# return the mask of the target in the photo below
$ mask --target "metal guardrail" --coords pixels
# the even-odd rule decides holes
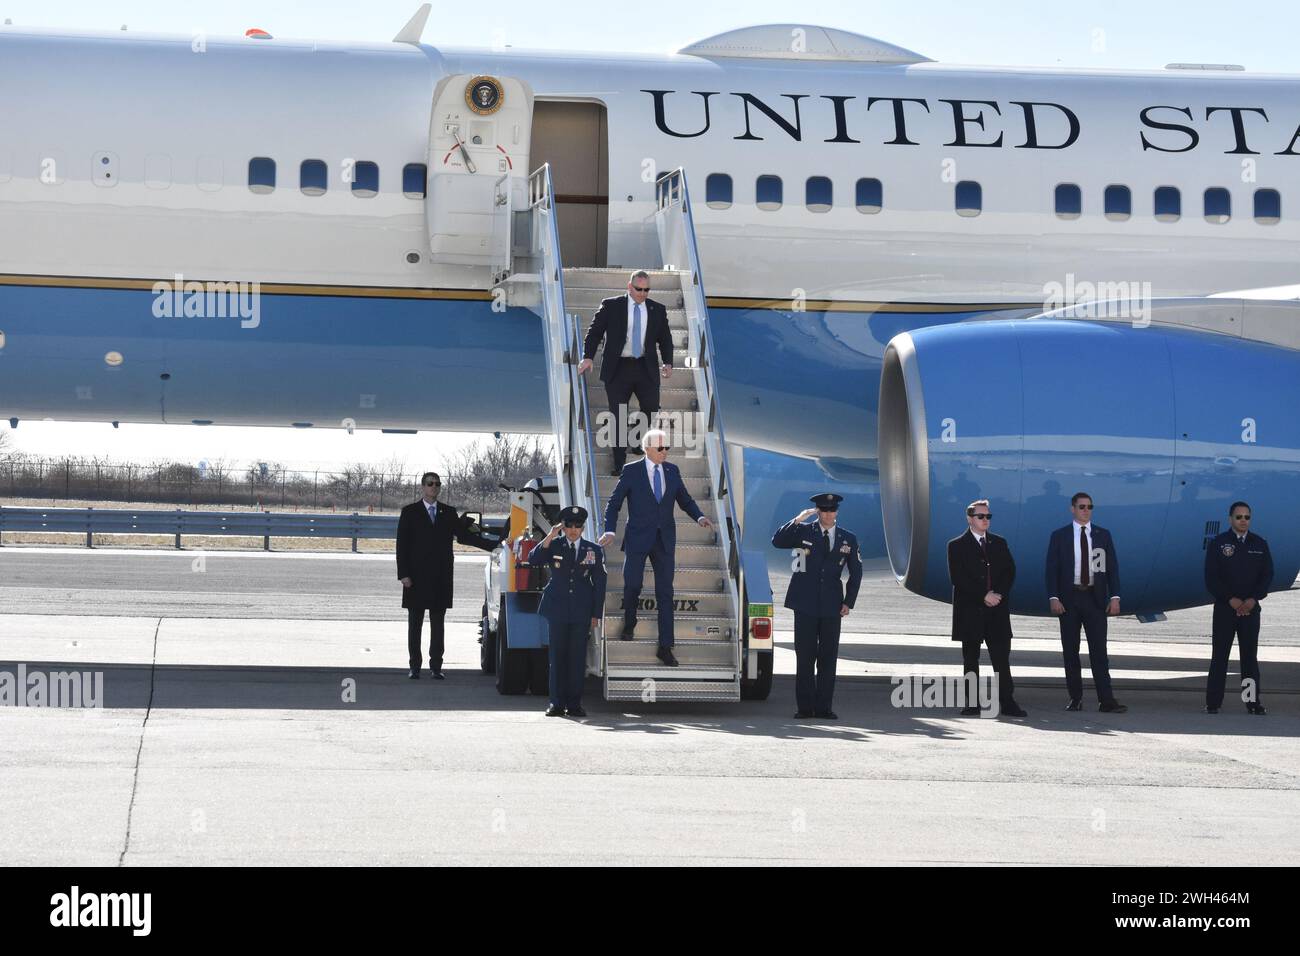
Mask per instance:
[[[269,551],[271,539],[277,537],[350,538],[355,552],[359,538],[395,538],[398,520],[397,515],[313,514],[256,512],[164,511],[62,508],[0,507],[0,546],[5,532],[44,532],[85,533],[87,547],[93,547],[94,534],[138,534],[173,535],[178,549],[183,535],[242,536],[262,537],[264,549]]]
[[[704,445],[709,464],[712,494],[719,518],[725,517],[725,527],[718,528],[727,566],[729,587],[734,597],[738,620],[742,615],[742,535],[737,517],[713,358],[715,354],[685,172],[679,167],[660,176],[656,184],[656,225],[665,267],[671,266],[683,273],[682,289],[688,328],[687,353],[702,374],[700,412],[705,422]],[[754,572],[751,580],[758,592],[771,593]]]

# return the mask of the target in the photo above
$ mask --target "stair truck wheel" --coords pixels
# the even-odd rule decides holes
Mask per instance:
[[[494,674],[496,670],[496,645],[497,637],[496,633],[490,630],[486,602],[485,602],[482,609],[482,615],[480,625],[480,667],[483,674]]]
[[[499,615],[496,642],[496,680],[498,692],[503,695],[519,695],[527,692],[529,676],[529,659],[527,650],[510,650],[509,645],[509,637],[504,598]]]

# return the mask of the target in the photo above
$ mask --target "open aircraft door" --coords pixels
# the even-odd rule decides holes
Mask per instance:
[[[526,197],[534,93],[523,80],[488,75],[458,74],[443,78],[435,91],[429,135],[428,176],[426,214],[431,260],[436,264],[491,267],[503,251],[494,247],[510,241],[500,231],[509,216],[501,216],[500,206],[506,203],[518,209]]]

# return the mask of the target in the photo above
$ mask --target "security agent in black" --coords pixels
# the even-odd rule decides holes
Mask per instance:
[[[1206,690],[1206,713],[1218,713],[1224,699],[1228,662],[1234,637],[1238,640],[1246,707],[1249,713],[1262,716],[1267,713],[1260,696],[1260,674],[1257,657],[1260,616],[1259,602],[1267,596],[1275,572],[1267,541],[1249,530],[1252,515],[1250,505],[1238,500],[1229,509],[1230,529],[1216,537],[1206,548],[1205,584],[1215,599],[1212,622],[1212,655]]]
[[[806,509],[775,532],[772,540],[775,547],[797,549],[792,576],[784,606],[795,611],[796,688],[797,718],[838,719],[831,708],[842,618],[854,607],[861,581],[862,571],[858,541],[853,533],[837,526],[836,517],[842,496],[830,492],[811,497],[816,509]],[[847,589],[842,586],[841,578],[846,568],[849,574]],[[818,516],[817,522],[803,523],[814,513]]]

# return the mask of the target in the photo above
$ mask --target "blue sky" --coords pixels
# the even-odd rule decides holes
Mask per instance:
[[[987,0],[930,0],[925,4],[759,0],[711,8],[694,0],[664,0],[651,4],[565,0],[551,9],[535,0],[498,0],[492,4],[443,2],[435,3],[424,41],[436,45],[490,45],[495,38],[517,47],[669,51],[712,34],[747,24],[802,21],[865,33],[946,62],[1093,67],[1160,67],[1169,62],[1233,62],[1260,71],[1300,72],[1294,47],[1300,7],[1280,0],[1237,5],[1197,0],[1142,2],[1106,0],[1075,4]],[[356,0],[177,2],[154,0],[58,0],[0,1],[0,16],[22,25],[116,29],[125,23],[129,29],[156,32],[240,34],[249,27],[259,27],[279,36],[389,41],[419,5],[415,0]]]
[[[1221,2],[1121,2],[1106,0],[1085,4],[936,0],[924,4],[761,0],[710,8],[696,0],[664,0],[651,4],[566,0],[552,9],[538,2],[451,3],[437,2],[424,35],[425,43],[453,46],[507,44],[517,47],[668,52],[718,32],[756,23],[805,22],[861,32],[949,63],[1117,68],[1159,68],[1170,62],[1239,63],[1253,71],[1300,72],[1300,60],[1295,51],[1300,6],[1283,2],[1226,5]],[[167,455],[185,459],[277,460],[293,467],[334,467],[352,461],[380,461],[394,455],[407,458],[412,468],[435,467],[472,436],[434,434],[407,436],[214,427],[126,425],[116,432],[105,424],[25,422],[12,437],[18,449],[51,456],[69,452],[141,460]],[[234,34],[255,26],[281,37],[389,41],[420,5],[414,0],[279,0],[203,2],[48,0],[0,0],[0,17],[17,25],[115,30],[121,27],[144,32]]]

